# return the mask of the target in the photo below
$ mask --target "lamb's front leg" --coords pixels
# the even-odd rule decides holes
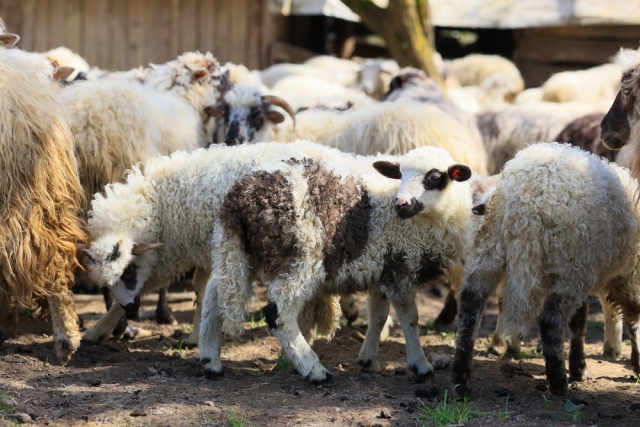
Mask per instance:
[[[199,338],[198,342],[200,363],[203,364],[205,377],[212,379],[216,379],[223,375],[223,369],[220,357],[222,342],[222,315],[218,300],[218,279],[214,277],[207,283],[202,310],[202,319],[199,324]]]
[[[606,297],[601,296],[600,299],[603,307],[604,321],[604,334],[603,355],[614,360],[618,358],[622,351],[622,337],[623,329],[622,320],[618,312],[608,300]]]
[[[70,290],[65,293],[51,294],[47,299],[52,321],[54,340],[54,350],[51,362],[54,364],[63,364],[67,362],[80,345],[80,334],[78,326],[78,317],[74,308],[73,297]]]
[[[370,291],[368,298],[368,326],[365,338],[358,357],[358,364],[362,367],[361,372],[380,372],[380,367],[377,358],[378,348],[382,331],[386,323],[389,312],[390,305],[386,296],[378,288]]]
[[[198,268],[196,268],[193,279],[193,285],[196,295],[194,319],[194,327],[192,332],[186,342],[189,347],[194,347],[198,345],[202,309],[206,287],[211,275],[211,271]]]
[[[120,304],[113,304],[109,310],[98,322],[93,328],[86,333],[82,339],[82,343],[87,344],[96,344],[107,337],[119,323],[120,319],[124,314],[124,310]]]
[[[406,343],[408,364],[413,373],[419,380],[423,380],[432,375],[433,371],[432,365],[428,362],[421,345],[418,328],[418,312],[415,300],[415,292],[405,292],[390,298],[402,326]]]
[[[578,309],[569,322],[569,328],[572,334],[570,347],[569,360],[569,367],[570,377],[569,381],[584,381],[588,378],[588,374],[586,364],[584,352],[584,342],[586,331],[588,308],[587,302],[584,302],[582,306]]]
[[[298,315],[304,302],[299,301],[295,299],[287,299],[283,298],[275,302],[271,301],[264,309],[265,319],[276,337],[279,341],[287,358],[291,361],[299,373],[307,380],[316,385],[324,383],[330,380],[331,376],[327,370],[322,366],[317,356],[313,351],[303,336],[297,322]]]

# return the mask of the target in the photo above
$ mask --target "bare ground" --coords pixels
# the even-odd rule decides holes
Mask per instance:
[[[392,328],[391,337],[381,344],[379,359],[383,371],[378,374],[361,374],[356,362],[364,331],[364,297],[360,298],[361,318],[352,329],[343,325],[332,341],[318,340],[312,346],[335,377],[330,384],[318,388],[306,383],[290,368],[275,369],[281,347],[263,323],[246,323],[246,334],[237,339],[227,341],[221,353],[227,374],[217,382],[205,379],[200,368],[197,350],[174,350],[192,329],[193,293],[172,295],[177,302],[171,304],[180,322],[177,326],[157,325],[152,319],[135,322],[154,333],[151,337],[134,341],[110,339],[98,346],[81,347],[67,367],[51,366],[46,361],[52,347],[51,326],[28,313],[21,314],[19,337],[6,342],[0,350],[0,401],[14,406],[15,413],[26,414],[22,419],[36,425],[69,426],[119,425],[126,426],[251,426],[399,426],[432,425],[428,418],[418,419],[422,405],[435,406],[449,387],[450,373],[448,369],[437,371],[434,378],[424,383],[416,383],[406,365],[404,342],[399,324]],[[613,362],[600,358],[603,335],[601,310],[597,301],[591,304],[586,351],[590,381],[572,386],[565,398],[553,397],[546,388],[543,359],[539,357],[499,360],[486,356],[487,338],[495,325],[497,311],[494,300],[488,305],[476,345],[472,408],[479,413],[472,416],[467,425],[585,425],[640,426],[640,411],[630,407],[640,404],[640,384],[635,384],[629,364],[630,348],[626,340],[621,359]],[[453,354],[454,336],[423,327],[422,341],[426,353],[439,352]],[[100,299],[83,296],[76,299],[76,307],[88,328],[94,325],[105,308]],[[444,302],[425,291],[419,295],[420,318],[422,326],[434,319]],[[566,398],[585,405],[583,420],[574,422],[564,408]],[[523,351],[531,355],[539,342],[535,331],[525,341]],[[436,398],[416,398],[416,390],[437,388]],[[264,288],[259,288],[255,308],[264,305]],[[0,416],[0,425],[17,423],[16,417]],[[143,302],[143,310],[154,310],[154,302],[148,299]]]

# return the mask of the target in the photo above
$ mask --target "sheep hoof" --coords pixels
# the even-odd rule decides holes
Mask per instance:
[[[500,357],[504,356],[507,352],[507,347],[506,343],[502,344],[496,344],[494,343],[488,348],[487,353],[490,354]]]
[[[165,308],[161,310],[157,309],[155,314],[156,318],[156,322],[159,324],[175,325],[179,324],[170,308]]]
[[[609,346],[605,344],[603,351],[603,357],[608,358],[606,359],[616,360],[620,357],[621,353],[621,349],[615,347]]]
[[[358,360],[358,365],[361,366],[361,372],[366,373],[371,373],[380,372],[380,367],[378,361],[374,359],[367,359],[365,360]]]
[[[569,378],[569,382],[583,382],[587,380],[588,378],[588,373],[587,369],[584,369],[579,371],[573,372],[571,372]]]
[[[224,370],[218,371],[205,369],[204,371],[204,375],[206,379],[213,380],[217,380],[224,376]]]
[[[468,383],[469,383],[468,379],[458,378],[454,377],[453,384],[453,394],[458,398],[469,398],[471,394],[471,389]]]
[[[308,376],[304,379],[310,382],[315,386],[321,385],[329,382],[332,380],[332,376],[328,371],[324,371],[324,378],[316,379],[312,379],[312,374],[306,375]]]
[[[566,394],[567,388],[567,382],[565,377],[565,381],[561,382],[556,383],[558,384],[550,383],[550,387],[549,387],[552,394],[560,396],[564,396]]]
[[[423,367],[423,369],[418,368],[416,365],[410,365],[409,367],[414,374],[416,378],[417,381],[422,382],[426,380],[434,375],[434,371],[432,366],[431,365],[427,363],[427,367]]]
[[[49,363],[53,365],[63,365],[70,360],[71,356],[76,352],[77,346],[72,339],[66,338],[56,342],[54,345],[54,350],[51,355],[49,359]]]

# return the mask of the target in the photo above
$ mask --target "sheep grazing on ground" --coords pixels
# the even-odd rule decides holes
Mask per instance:
[[[569,103],[564,104],[544,103],[496,108],[486,111],[477,116],[478,127],[482,136],[488,159],[488,173],[493,174],[498,173],[505,163],[514,157],[517,152],[531,144],[553,141],[556,136],[574,119],[589,113],[593,113],[594,106]]]
[[[568,325],[572,334],[569,361],[570,381],[583,381],[587,376],[583,345],[586,327],[587,297],[590,293],[600,295],[621,312],[629,333],[632,347],[631,363],[635,372],[640,372],[638,353],[638,337],[640,330],[640,285],[637,281],[640,241],[638,230],[640,211],[637,204],[638,185],[626,170],[598,157],[566,144],[542,143],[529,146],[506,164],[487,207],[485,220],[475,237],[470,255],[466,257],[464,285],[460,292],[460,310],[455,358],[452,366],[454,390],[459,396],[469,396],[475,331],[488,295],[496,288],[501,277],[506,273],[507,281],[502,291],[503,332],[510,337],[523,337],[535,321],[539,323],[547,376],[552,394],[565,394],[567,387],[563,343],[564,328]]]
[[[585,70],[559,72],[551,76],[542,86],[543,92],[543,100],[546,101],[562,103],[571,101],[585,103],[605,108],[615,99],[616,93],[620,87],[620,76],[622,69],[622,64],[617,63],[605,64]]]
[[[277,105],[286,109],[293,119],[293,111],[281,98],[276,105],[255,88],[239,86],[230,91],[221,102],[207,110],[224,128],[225,140],[227,144],[262,141],[276,141],[285,142],[303,139],[319,142],[342,151],[365,155],[379,153],[400,155],[420,146],[438,146],[447,150],[457,162],[467,164],[473,171],[487,176],[485,149],[481,142],[475,140],[468,130],[461,126],[457,120],[434,105],[414,102],[380,103],[356,109],[341,111],[315,109],[304,111],[295,117],[295,126],[273,107]]]
[[[408,367],[422,380],[433,372],[419,342],[417,306],[415,300],[416,285],[439,276],[459,260],[466,246],[471,203],[467,181],[471,174],[469,167],[456,163],[445,150],[435,147],[421,147],[403,156],[399,163],[383,160],[373,163],[375,157],[357,159],[347,153],[339,164],[298,158],[257,168],[233,184],[224,199],[213,237],[213,275],[205,293],[200,335],[200,357],[207,377],[214,378],[222,374],[220,355],[223,331],[231,335],[242,334],[252,272],[262,271],[269,290],[270,303],[265,310],[266,321],[280,342],[286,355],[302,377],[314,383],[328,381],[330,376],[308,344],[302,339],[296,318],[304,305],[313,295],[360,291],[369,291],[369,327],[358,360],[365,371],[378,371],[377,350],[381,329],[386,321],[391,301],[402,325],[407,344]],[[372,172],[357,163],[371,162],[380,173]]]
[[[76,244],[86,239],[79,218],[82,190],[77,175],[77,166],[73,151],[73,140],[51,82],[43,76],[39,66],[21,56],[0,54],[0,94],[3,106],[0,118],[0,167],[3,172],[0,181],[0,215],[2,222],[0,229],[0,314],[0,342],[16,333],[19,306],[28,306],[33,298],[42,308],[42,315],[50,311],[54,338],[53,356],[48,361],[65,363],[79,346],[78,318],[76,314],[70,289],[73,284],[73,271],[78,265],[76,258]]]
[[[505,99],[511,101],[518,94],[524,90],[524,81],[517,67],[509,60],[501,56],[495,55],[471,54],[464,57],[444,62],[445,66],[450,73],[456,77],[461,86],[482,86],[489,79],[494,79],[500,82],[500,85],[508,89]]]
[[[568,124],[553,140],[557,142],[567,142],[584,150],[601,156],[611,161],[615,161],[617,152],[607,149],[602,143],[600,139],[600,124],[606,113],[594,113],[576,119]]]
[[[90,247],[85,249],[88,274],[94,282],[111,290],[118,301],[83,339],[89,342],[98,342],[112,332],[125,311],[132,312],[139,306],[140,296],[166,286],[175,278],[195,267],[197,272],[193,282],[197,295],[194,331],[187,340],[188,345],[197,345],[202,300],[211,269],[213,228],[225,194],[234,182],[260,164],[292,157],[317,156],[330,158],[343,155],[336,150],[307,142],[286,144],[267,143],[234,147],[216,146],[187,153],[177,152],[168,157],[151,158],[143,165],[134,166],[125,183],[107,184],[104,194],[97,194],[92,202],[92,209],[89,215],[88,226],[93,242]],[[339,318],[339,312],[332,315]]]

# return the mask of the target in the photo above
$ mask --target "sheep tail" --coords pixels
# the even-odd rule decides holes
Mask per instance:
[[[239,235],[226,229],[218,222],[214,230],[214,250],[213,259],[214,269],[217,273],[218,293],[218,303],[221,310],[223,320],[222,331],[226,334],[232,336],[240,336],[244,331],[243,323],[247,317],[247,307],[250,300],[250,270],[249,257],[244,248],[244,242]]]

